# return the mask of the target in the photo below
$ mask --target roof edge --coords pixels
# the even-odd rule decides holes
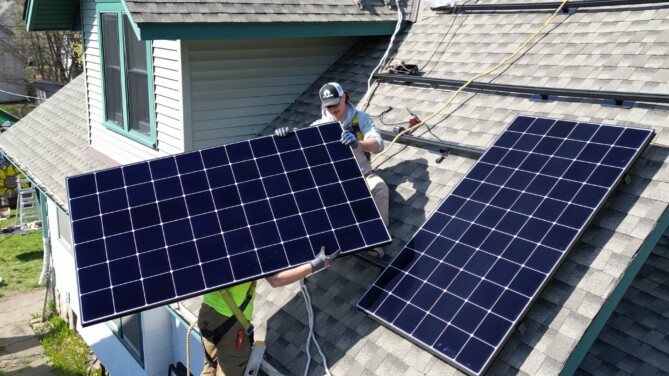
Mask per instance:
[[[575,373],[586,355],[625,293],[646,261],[652,251],[656,246],[660,238],[669,226],[669,206],[667,206],[658,221],[656,225],[639,249],[636,256],[629,265],[624,274],[589,326],[579,342],[574,349],[565,363],[560,373],[560,376],[571,375]]]
[[[55,30],[62,31],[81,31],[80,0],[55,1],[51,0],[25,0],[24,4],[23,19],[26,25],[26,30],[30,32],[35,31],[51,31]]]
[[[396,26],[397,21],[387,21],[379,22],[319,22],[289,23],[263,22],[214,24],[210,23],[190,24],[144,23],[138,24],[140,40],[180,40],[237,39],[282,38],[309,37],[373,36],[392,35]]]

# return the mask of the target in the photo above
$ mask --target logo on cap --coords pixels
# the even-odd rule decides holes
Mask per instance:
[[[322,95],[323,98],[329,98],[333,97],[333,95],[329,90],[325,90]]]

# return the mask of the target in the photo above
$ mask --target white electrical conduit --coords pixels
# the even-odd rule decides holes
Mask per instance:
[[[327,360],[320,346],[315,337],[314,332],[314,315],[312,307],[311,299],[308,290],[302,278],[299,283],[302,294],[304,298],[308,314],[309,330],[309,334],[307,340],[306,347],[307,357],[307,361],[304,372],[304,376],[307,376],[310,367],[311,359],[310,345],[310,341],[314,342],[323,361],[323,366],[325,370],[325,375],[331,376],[331,374],[328,367]]]
[[[386,60],[388,56],[394,42],[396,36],[400,29],[403,16],[399,4],[398,0],[395,0],[397,11],[398,18],[396,26],[394,31],[392,35],[388,46],[378,65],[374,68],[369,77],[367,83],[367,90],[365,94],[361,100],[360,99],[359,108],[364,108],[364,104],[369,101],[369,97],[371,92],[371,83],[373,76],[378,70],[382,66],[386,64]]]
[[[41,271],[38,283],[40,285],[44,284],[51,265],[51,242],[48,236],[43,238],[43,250],[44,250],[42,270]]]

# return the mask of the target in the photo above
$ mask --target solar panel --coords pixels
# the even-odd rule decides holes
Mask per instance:
[[[360,299],[357,306],[368,314],[442,359],[471,375],[483,374],[500,349],[607,198],[654,135],[652,130],[518,116],[471,169]]]
[[[84,326],[165,304],[241,282],[262,277],[312,260],[322,247],[348,253],[387,243],[390,237],[350,148],[339,142],[341,128],[337,122],[302,129],[285,138],[269,136],[67,178],[67,183],[82,321]]]

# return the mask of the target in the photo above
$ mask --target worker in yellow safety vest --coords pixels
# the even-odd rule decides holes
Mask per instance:
[[[198,326],[200,330],[205,353],[204,368],[201,376],[242,376],[251,353],[253,342],[253,327],[251,323],[256,281],[250,281],[220,290],[205,294],[198,316]],[[333,262],[339,251],[326,256],[324,246],[312,262],[279,272],[265,278],[272,287],[278,287],[290,284],[327,267]]]

